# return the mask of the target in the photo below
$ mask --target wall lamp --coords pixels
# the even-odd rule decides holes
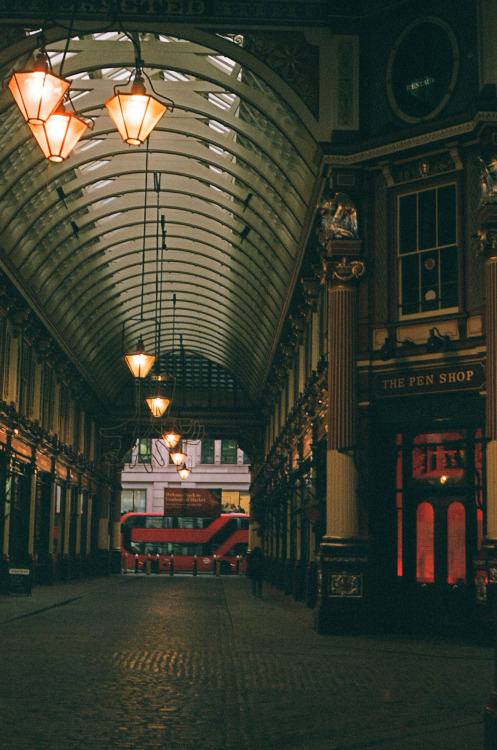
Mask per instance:
[[[394,358],[398,356],[408,356],[411,351],[417,346],[411,339],[406,339],[403,341],[398,341],[395,336],[386,337],[383,345],[380,350],[380,356],[381,360],[386,361]]]
[[[429,335],[426,346],[429,352],[437,352],[447,348],[451,340],[450,335],[446,334],[441,334],[438,329],[439,328],[434,327],[430,329]]]

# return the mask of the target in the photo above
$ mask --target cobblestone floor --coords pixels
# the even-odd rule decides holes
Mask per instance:
[[[5,750],[59,750],[123,748],[137,750],[433,750],[478,750],[483,747],[482,712],[493,681],[493,649],[441,639],[419,640],[402,636],[350,637],[317,635],[312,628],[312,611],[278,591],[266,588],[262,599],[251,597],[249,581],[244,577],[121,576],[35,589],[32,597],[0,597],[0,749]]]

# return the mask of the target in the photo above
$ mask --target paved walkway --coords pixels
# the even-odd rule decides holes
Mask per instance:
[[[0,597],[0,749],[5,750],[107,750],[111,748],[142,750],[428,750],[480,750],[483,746],[482,713],[493,679],[493,649],[441,639],[418,640],[401,636],[354,637],[317,635],[312,628],[313,612],[275,589],[265,588],[262,599],[251,597],[249,581],[245,577],[136,576],[132,574],[36,588],[31,597]]]

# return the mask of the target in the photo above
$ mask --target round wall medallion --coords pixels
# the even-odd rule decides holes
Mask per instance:
[[[391,106],[399,117],[409,122],[416,122],[435,117],[447,103],[455,87],[459,65],[459,55],[457,43],[453,32],[447,24],[439,19],[431,17],[427,17],[415,21],[407,27],[398,39],[390,55],[387,73],[387,90]]]

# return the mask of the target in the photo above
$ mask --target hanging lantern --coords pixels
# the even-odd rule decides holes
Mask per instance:
[[[163,434],[162,438],[167,448],[171,450],[175,448],[181,438],[180,434],[176,432],[172,427],[170,431]]]
[[[187,479],[192,471],[188,468],[187,468],[186,464],[183,464],[182,466],[178,468],[178,472],[182,480],[183,479]]]
[[[48,69],[48,54],[43,51],[38,56],[32,70],[13,74],[8,86],[25,120],[30,124],[41,124],[47,121],[50,116],[62,101],[64,96],[70,85],[69,82],[50,73]]]
[[[88,127],[88,123],[73,113],[72,112],[66,113],[63,103],[57,108],[56,112],[49,117],[46,122],[40,124],[28,123],[33,134],[47,159],[56,162],[61,162],[68,157]]]
[[[183,452],[181,444],[175,451],[170,453],[171,459],[175,465],[179,467],[184,462],[186,458],[186,454]]]
[[[148,405],[154,417],[162,417],[168,407],[170,403],[170,399],[165,398],[160,396],[154,396],[146,399]]]
[[[127,355],[125,357],[126,362],[132,373],[135,378],[144,378],[147,376],[155,361],[155,355],[146,354],[144,348],[144,343],[142,338],[140,335],[137,346],[137,351]]]
[[[138,71],[132,84],[130,93],[117,92],[105,105],[121,136],[125,142],[131,145],[139,145],[144,142],[157,123],[168,108],[153,96],[146,94],[143,78]]]

